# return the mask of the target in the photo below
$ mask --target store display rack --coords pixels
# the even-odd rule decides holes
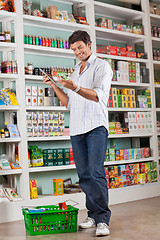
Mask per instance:
[[[92,43],[92,50],[96,55],[96,40],[102,39],[107,41],[110,40],[134,45],[138,43],[144,44],[144,49],[147,54],[148,58],[144,59],[115,56],[104,54],[97,54],[97,56],[107,58],[124,61],[135,61],[147,66],[150,73],[150,83],[142,83],[112,82],[113,85],[148,89],[151,90],[152,109],[122,109],[118,108],[112,109],[108,109],[109,112],[138,111],[151,111],[153,123],[153,133],[145,134],[143,133],[110,135],[109,138],[133,138],[135,145],[139,146],[139,139],[145,137],[149,138],[150,146],[153,151],[153,156],[147,159],[130,160],[114,162],[105,162],[105,166],[111,165],[152,161],[156,161],[158,170],[158,147],[156,127],[156,109],[155,98],[155,89],[154,78],[154,66],[160,68],[160,62],[153,61],[152,44],[156,40],[151,38],[150,26],[155,18],[159,20],[160,16],[156,17],[149,13],[149,1],[141,0],[142,11],[138,11],[92,0],[77,0],[67,1],[57,0],[57,2],[68,4],[74,4],[74,7],[85,12],[89,25],[84,25],[80,24],[63,22],[31,16],[23,15],[23,10],[22,5],[23,1],[15,0],[16,13],[9,13],[0,11],[0,18],[3,28],[10,23],[14,23],[15,35],[16,43],[0,43],[0,49],[4,55],[4,60],[7,59],[8,52],[12,53],[14,50],[18,65],[18,74],[8,76],[0,73],[0,81],[4,81],[4,87],[7,87],[12,78],[16,83],[16,92],[18,101],[21,106],[13,107],[1,107],[0,111],[4,111],[5,115],[5,120],[9,120],[8,112],[17,112],[17,122],[21,137],[17,139],[0,139],[0,142],[6,142],[8,150],[9,143],[13,145],[17,143],[19,148],[19,163],[23,170],[1,172],[1,175],[6,175],[15,178],[15,175],[19,176],[19,182],[20,194],[23,200],[16,202],[1,202],[0,207],[0,222],[12,221],[22,219],[20,206],[51,204],[55,204],[60,201],[64,201],[69,198],[73,199],[79,203],[78,207],[83,210],[85,203],[84,193],[82,193],[59,196],[39,196],[38,199],[30,200],[29,180],[32,173],[41,172],[41,173],[53,171],[53,172],[62,170],[65,171],[75,169],[74,165],[65,166],[43,167],[28,168],[28,142],[37,142],[58,141],[58,145],[62,141],[69,141],[69,136],[41,137],[27,137],[26,122],[26,111],[68,111],[63,107],[55,107],[45,106],[39,107],[29,106],[25,106],[25,82],[42,82],[42,76],[28,75],[24,75],[24,54],[30,55],[44,56],[52,56],[60,58],[66,58],[75,59],[73,52],[68,49],[57,49],[46,47],[28,45],[23,43],[24,30],[24,26],[52,29],[53,31],[58,29],[64,32],[72,32],[79,29],[85,30],[91,35]],[[110,204],[114,204],[146,198],[160,195],[160,181],[153,183],[117,189],[110,189]],[[141,21],[144,27],[144,35],[140,35],[116,31],[117,30],[102,29],[95,26],[95,16],[109,17],[130,22],[137,21]],[[8,214],[5,213],[6,209]]]

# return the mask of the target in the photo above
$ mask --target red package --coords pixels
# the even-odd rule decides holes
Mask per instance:
[[[110,46],[110,55],[118,55],[118,50],[116,46]]]

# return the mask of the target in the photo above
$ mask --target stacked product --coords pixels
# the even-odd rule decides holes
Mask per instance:
[[[129,133],[131,134],[142,133],[140,134],[147,133],[145,134],[151,133],[153,132],[152,123],[152,117],[151,112],[126,112],[128,113],[124,113],[124,118],[125,122],[128,126],[129,130]]]
[[[43,149],[39,148],[36,146],[32,146],[30,147],[29,148],[29,167],[46,166],[55,166],[70,165],[74,164],[74,161],[72,148],[56,149]]]
[[[143,30],[142,25],[138,24],[133,25],[129,25],[118,23],[110,19],[106,19],[105,17],[101,17],[101,18],[96,19],[96,26],[99,27],[110,29],[121,31],[132,33],[139,34],[143,35],[141,34],[143,34]]]
[[[145,54],[143,53],[141,53],[133,51],[133,47],[131,46],[121,47],[106,45],[97,45],[97,53],[99,53],[111,55],[127,57],[136,58],[146,58]]]
[[[66,148],[64,149],[45,149],[43,150],[43,154],[44,166],[56,166],[67,165],[74,164],[72,160],[70,163],[70,148]]]
[[[27,84],[26,89],[26,105],[29,106],[57,106],[62,105],[55,94],[55,93],[52,88],[46,88],[39,86],[28,86]]]
[[[46,137],[61,136],[63,135],[64,121],[64,113],[60,112],[28,112],[26,113],[27,125],[27,136],[30,137]]]
[[[130,164],[115,166],[105,167],[106,176],[108,187],[112,189],[115,188],[125,187],[133,185],[149,183],[158,181],[157,180],[157,169],[156,162],[145,162],[147,163],[142,163]]]
[[[140,108],[151,108],[152,104],[151,106],[151,94],[150,90],[137,90],[136,95],[136,106]]]
[[[69,49],[69,45],[67,40],[57,39],[53,38],[43,37],[28,35],[24,35],[24,44],[34,45],[41,46],[51,47],[56,48],[60,48]]]
[[[124,108],[134,108],[136,107],[135,96],[135,89],[123,89],[111,88],[110,90],[108,103],[108,107],[113,107],[117,108],[115,107]]]
[[[109,94],[108,107],[112,107],[127,108],[136,108],[134,107],[141,108],[151,108],[151,101],[150,90],[137,90],[135,93],[135,89],[123,89],[111,88]],[[136,92],[136,97],[135,95]]]
[[[109,134],[138,134],[143,134],[144,133],[149,134],[153,132],[152,125],[151,113],[149,112],[125,112],[127,113],[123,113],[121,119],[122,122],[109,122]]]
[[[127,160],[140,159],[145,158],[149,158],[150,156],[150,148],[146,148],[148,147],[144,148],[139,148],[123,149],[115,149],[113,148],[107,149],[105,159],[105,161],[112,161]]]

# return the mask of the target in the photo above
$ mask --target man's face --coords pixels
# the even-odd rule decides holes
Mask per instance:
[[[70,45],[70,47],[73,51],[75,55],[80,61],[84,61],[88,59],[87,58],[91,55],[91,51],[90,46],[91,48],[91,43],[87,43],[86,45],[83,41],[78,41]]]

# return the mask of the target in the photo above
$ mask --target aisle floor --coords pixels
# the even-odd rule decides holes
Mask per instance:
[[[112,215],[110,225],[110,230],[111,232],[109,236],[103,237],[95,237],[95,228],[90,229],[81,231],[77,231],[76,233],[56,234],[51,235],[33,236],[26,234],[24,223],[23,221],[19,221],[15,222],[0,224],[0,240],[45,240],[43,239],[52,240],[91,240],[98,239],[103,240],[101,239],[112,240],[160,240],[160,197],[153,198],[127,203],[115,205],[110,207],[112,212]],[[78,222],[85,219],[86,215],[86,211],[85,210],[79,211]]]

